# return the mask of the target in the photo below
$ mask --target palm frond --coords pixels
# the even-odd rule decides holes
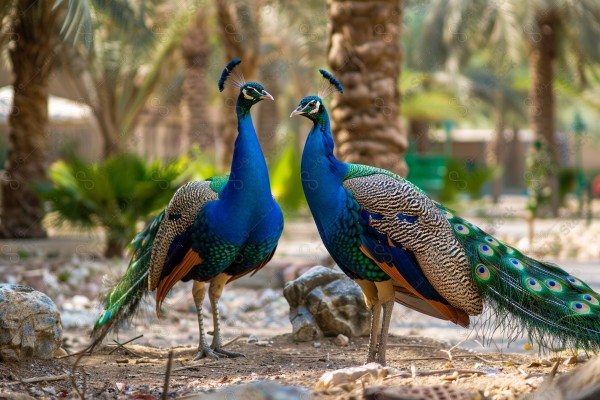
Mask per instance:
[[[78,41],[82,41],[85,47],[90,48],[92,41],[93,33],[92,20],[92,13],[89,2],[86,0],[68,0],[67,14],[61,28],[61,35],[67,40],[72,40],[73,43],[77,43]],[[62,5],[65,0],[55,0],[53,7],[55,9]]]

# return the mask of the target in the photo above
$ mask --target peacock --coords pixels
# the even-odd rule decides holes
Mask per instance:
[[[324,93],[304,98],[290,116],[301,115],[314,122],[306,141],[301,161],[301,173],[304,192],[323,243],[340,268],[361,287],[367,305],[372,312],[371,331],[367,360],[385,364],[386,343],[393,306],[395,302],[428,315],[469,327],[471,316],[483,314],[497,317],[485,320],[492,330],[503,328],[514,337],[524,334],[545,349],[576,348],[595,351],[600,349],[600,296],[585,283],[555,265],[528,257],[512,247],[501,242],[439,203],[434,201],[409,181],[389,171],[371,166],[345,163],[336,159],[328,114],[322,99],[335,91],[344,92],[341,83],[326,71],[320,70],[326,84]]]
[[[205,357],[237,357],[243,354],[223,349],[219,320],[218,301],[226,284],[247,274],[256,272],[272,258],[283,229],[283,217],[280,207],[272,197],[267,167],[252,121],[250,108],[262,100],[274,98],[257,82],[245,82],[241,73],[233,73],[241,59],[234,59],[225,68],[218,83],[221,92],[227,84],[239,88],[236,109],[238,121],[238,132],[233,153],[230,175],[214,177],[205,181],[189,182],[177,190],[167,207],[140,233],[135,237],[130,246],[133,254],[125,274],[106,297],[105,310],[95,324],[92,334],[93,344],[99,343],[107,333],[134,314],[142,297],[150,291],[156,290],[156,312],[159,317],[161,305],[172,287],[179,281],[193,280],[192,295],[196,306],[199,329],[199,346],[195,360]],[[203,331],[202,306],[206,291],[205,282],[211,282],[208,291],[214,326],[212,344],[208,346]]]

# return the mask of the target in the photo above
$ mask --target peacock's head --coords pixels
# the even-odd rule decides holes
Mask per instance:
[[[241,59],[237,58],[229,62],[227,66],[224,69],[218,83],[219,90],[222,92],[226,85],[239,88],[240,92],[238,99],[238,103],[242,103],[246,109],[266,98],[273,100],[275,99],[258,83],[254,82],[245,82],[244,78],[239,70],[234,71],[237,65],[241,63]]]
[[[291,113],[290,118],[296,115],[301,115],[306,117],[314,121],[318,121],[322,118],[325,109],[322,103],[322,99],[317,96],[308,96],[301,100],[297,108]]]
[[[251,104],[255,104],[262,100],[266,98],[274,100],[273,96],[266,91],[261,84],[254,82],[249,82],[244,84],[240,88],[240,98],[242,98],[246,101],[250,102]]]
[[[297,108],[291,113],[290,118],[296,115],[301,115],[310,119],[314,122],[320,121],[326,113],[325,108],[323,105],[323,99],[330,95],[332,93],[336,91],[343,93],[343,88],[340,82],[328,72],[322,69],[318,70],[324,79],[324,84],[319,91],[318,96],[308,96],[301,100]]]

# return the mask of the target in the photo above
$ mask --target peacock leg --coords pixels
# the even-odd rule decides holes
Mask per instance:
[[[214,329],[213,338],[211,348],[217,353],[222,356],[229,357],[237,357],[244,356],[242,353],[225,350],[222,346],[222,339],[220,330],[220,326],[218,306],[218,302],[222,294],[224,286],[230,278],[230,276],[223,273],[221,273],[211,280],[209,291],[209,298],[211,305]]]
[[[367,363],[375,361],[377,353],[377,346],[379,334],[380,323],[379,323],[381,311],[381,303],[378,298],[377,287],[375,283],[367,280],[354,279],[355,281],[360,287],[363,293],[366,306],[371,310],[371,319],[369,347],[368,352]]]
[[[206,291],[205,283],[203,282],[194,281],[192,291],[193,298],[196,306],[198,320],[199,330],[199,341],[198,352],[194,358],[194,361],[202,358],[207,357],[218,359],[219,357],[207,344],[203,328],[202,306]]]
[[[380,326],[381,304],[378,300],[371,309],[371,324],[369,344],[368,352],[367,363],[374,362],[378,353],[378,346],[380,331],[379,333]]]
[[[377,346],[377,353],[376,362],[383,366],[386,366],[386,349],[390,322],[395,299],[395,290],[391,279],[386,281],[376,282],[377,292],[378,298],[383,308],[383,316],[381,326],[380,337]]]
[[[393,309],[394,305],[394,300],[390,300],[383,304],[383,317],[381,331],[381,336],[378,345],[377,359],[376,360],[380,365],[385,366],[386,364],[386,350],[389,328],[390,323]]]

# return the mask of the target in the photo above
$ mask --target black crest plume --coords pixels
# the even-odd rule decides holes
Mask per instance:
[[[341,93],[345,92],[341,84],[332,74],[327,71],[323,69],[319,69],[319,71],[323,77],[325,82],[326,82],[326,86],[321,88],[319,91],[319,97],[324,98],[328,96],[337,90]]]
[[[234,58],[236,59],[231,60],[223,70],[222,74],[218,82],[218,87],[221,92],[224,90],[225,84],[231,73],[231,77],[228,83],[231,82],[232,85],[238,88],[245,83],[244,79],[241,73],[232,74],[236,66],[242,62],[239,58]]]

